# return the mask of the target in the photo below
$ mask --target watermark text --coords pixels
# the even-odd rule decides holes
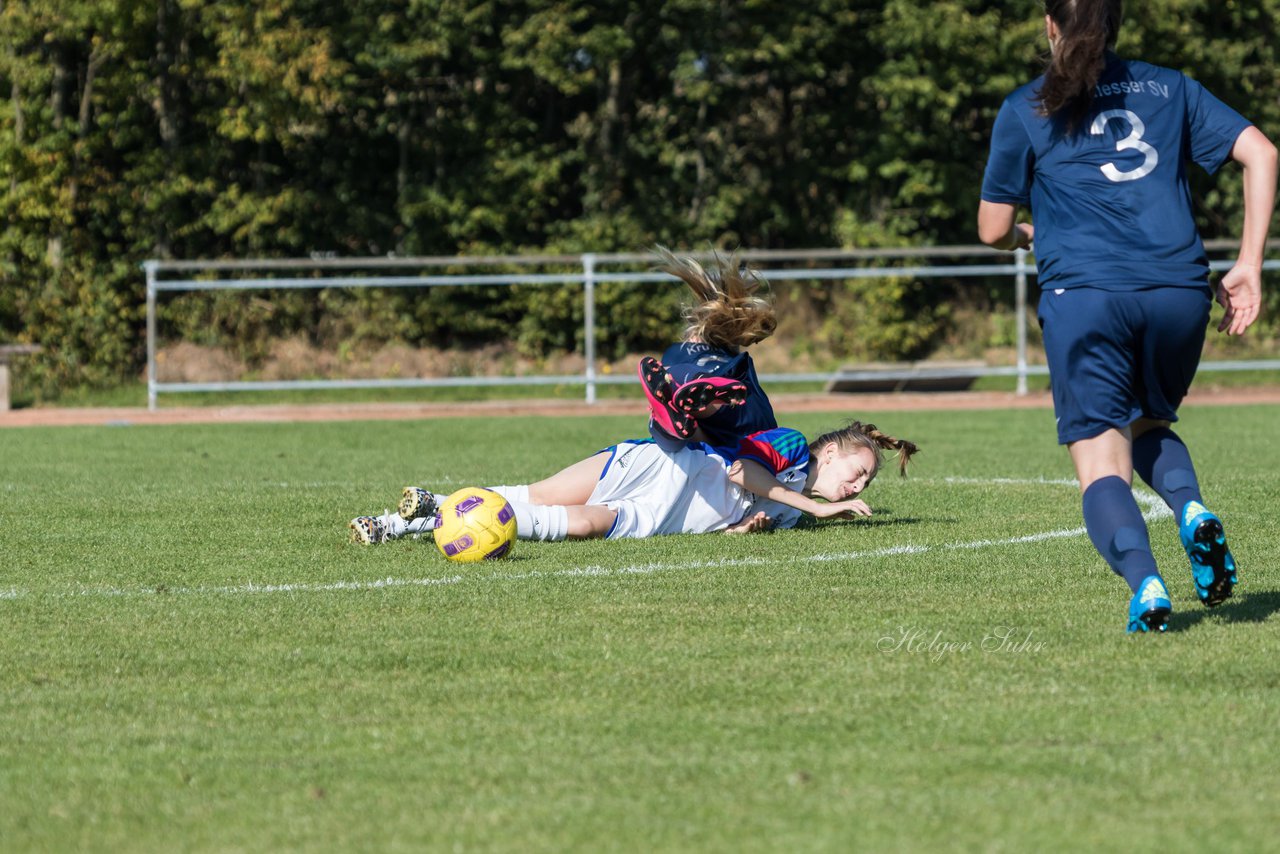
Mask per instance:
[[[1037,638],[1033,630],[1012,626],[996,626],[989,630],[980,638],[947,637],[942,631],[931,631],[919,627],[899,626],[894,631],[879,638],[876,642],[876,648],[883,653],[896,653],[922,656],[934,661],[977,652],[988,654],[1016,654],[1037,653],[1045,650],[1046,642]]]

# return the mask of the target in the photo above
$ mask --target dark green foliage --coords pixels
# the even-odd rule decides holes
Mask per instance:
[[[2,0],[0,9],[0,338],[38,341],[47,347],[32,380],[47,395],[70,383],[106,384],[141,370],[143,332],[141,260],[154,258],[436,255],[523,252],[634,251],[652,244],[761,248],[969,243],[991,121],[1005,92],[1037,73],[1043,42],[1037,2],[815,0],[788,4],[681,0],[645,5],[558,0],[271,0],[209,3],[176,0]],[[191,340],[217,339],[251,359],[268,338],[302,329],[325,344],[395,341],[467,346],[513,336],[526,356],[581,346],[580,302],[572,291],[530,287],[330,295],[309,293],[166,300],[166,329]],[[1187,70],[1274,136],[1279,120],[1275,28],[1280,1],[1157,0],[1130,11],[1120,51]],[[828,321],[811,342],[838,355],[908,358],[927,353],[946,322],[941,289],[906,283],[826,285],[812,294]],[[600,292],[601,355],[661,346],[678,328],[679,291],[608,287]],[[1241,217],[1238,171],[1194,179],[1206,237],[1234,236]]]

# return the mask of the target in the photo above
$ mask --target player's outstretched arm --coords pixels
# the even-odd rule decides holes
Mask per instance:
[[[778,481],[768,469],[758,463],[748,460],[737,460],[729,467],[728,474],[730,481],[756,495],[794,508],[818,518],[848,518],[871,515],[871,510],[866,503],[858,499],[829,503],[819,502],[788,488]]]
[[[1009,251],[1030,246],[1034,238],[1034,229],[1031,223],[1016,223],[1017,206],[1006,203],[984,201],[980,202],[978,214],[978,229],[979,239],[985,244],[997,249]]]
[[[1238,137],[1230,156],[1244,167],[1244,195],[1245,213],[1243,233],[1237,263],[1222,277],[1217,290],[1217,300],[1226,310],[1217,330],[1232,335],[1243,334],[1259,315],[1261,304],[1261,270],[1267,234],[1274,206],[1277,172],[1277,148],[1255,127],[1249,127]]]

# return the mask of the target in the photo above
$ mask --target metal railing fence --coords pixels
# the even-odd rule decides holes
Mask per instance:
[[[653,255],[628,253],[537,256],[338,258],[190,261],[145,261],[148,408],[155,410],[160,393],[490,386],[584,385],[586,402],[595,403],[598,384],[633,383],[634,377],[601,375],[596,370],[595,288],[598,284],[674,282],[672,276],[650,270],[603,270],[609,266],[652,267]],[[198,382],[161,382],[157,371],[159,294],[169,292],[390,287],[432,288],[472,285],[580,285],[583,290],[583,333],[585,366],[582,374],[521,376],[419,377],[373,379],[322,379]],[[1016,365],[963,368],[921,365],[894,370],[761,374],[763,382],[807,382],[841,380],[939,379],[956,376],[1015,376],[1018,394],[1026,394],[1028,376],[1048,374],[1046,366],[1029,364],[1027,356],[1027,279],[1036,272],[1027,250],[1005,253],[976,245],[862,250],[768,250],[739,252],[739,257],[757,267],[767,281],[840,280],[907,277],[919,279],[1005,277],[1013,279],[1016,329]],[[579,267],[582,272],[439,274],[394,275],[392,271],[453,267],[534,266],[571,266]],[[1280,360],[1205,362],[1201,370],[1280,369]],[[1210,260],[1211,270],[1229,270],[1231,260]],[[1235,244],[1205,244],[1211,252],[1232,249]],[[1280,260],[1264,262],[1265,270],[1280,269]],[[864,265],[897,261],[917,262],[890,266]],[[768,266],[804,262],[808,267]]]

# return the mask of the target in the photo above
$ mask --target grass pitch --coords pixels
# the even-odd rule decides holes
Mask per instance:
[[[1280,593],[1280,456],[1274,440],[1280,407],[1189,408],[1179,429],[1195,453],[1208,504],[1224,517],[1243,580],[1234,599],[1210,612],[1196,603],[1171,516],[1140,488],[1176,611],[1165,637],[1125,636],[1126,587],[1098,558],[1081,530],[1078,497],[1047,411],[880,414],[878,425],[925,448],[911,477],[899,481],[888,466],[865,496],[878,514],[870,520],[751,537],[689,536],[634,542],[519,544],[512,560],[482,566],[446,564],[427,539],[363,548],[346,542],[348,518],[392,506],[406,483],[451,487],[536,480],[610,442],[643,432],[635,418],[460,420],[370,423],[20,429],[0,431],[0,839],[5,850],[683,850],[716,851],[982,849],[1276,850],[1279,821]],[[809,433],[840,424],[839,415],[804,414],[782,420]]]

